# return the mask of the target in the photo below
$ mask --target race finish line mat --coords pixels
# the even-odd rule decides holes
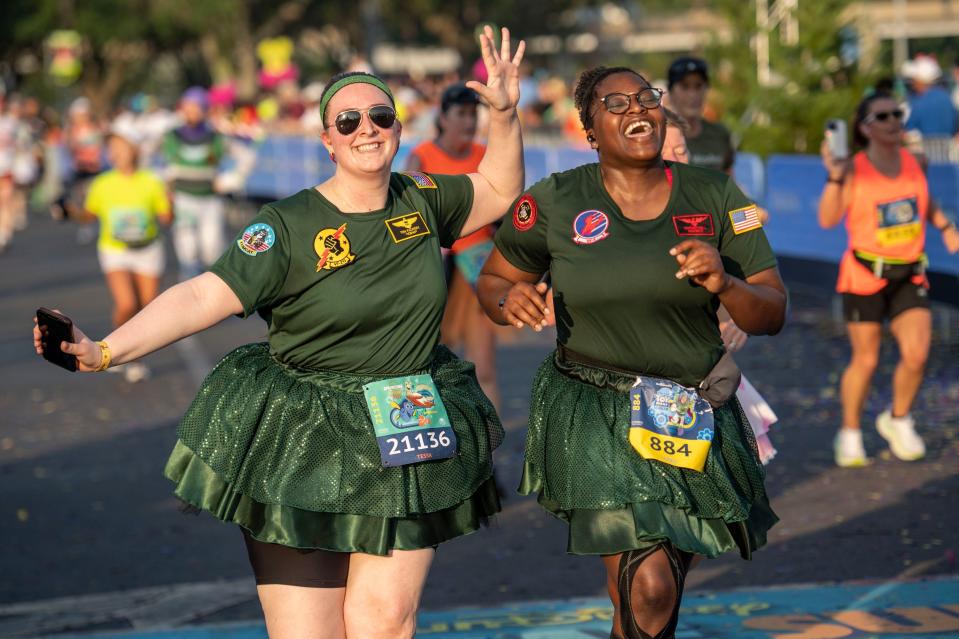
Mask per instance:
[[[676,639],[904,639],[914,637],[941,639],[959,639],[959,576],[913,582],[894,582],[744,589],[717,593],[687,593]],[[608,639],[611,625],[612,609],[604,598],[526,603],[492,608],[472,608],[420,613],[417,637],[432,639]],[[148,632],[74,635],[85,639],[113,637],[163,639],[261,639],[267,636],[262,624],[235,624]]]

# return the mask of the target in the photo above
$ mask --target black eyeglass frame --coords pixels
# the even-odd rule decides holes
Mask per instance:
[[[636,92],[632,93],[613,92],[599,99],[608,112],[619,115],[627,112],[631,105],[634,97],[638,105],[645,111],[655,109],[661,106],[665,91],[659,88],[653,87],[647,87]],[[621,107],[617,107],[616,110],[610,108],[608,100],[615,97],[622,97],[626,98],[625,104]],[[645,93],[650,93],[656,97],[651,100],[644,101],[641,97]],[[598,112],[598,108],[593,112],[593,116]]]
[[[364,112],[372,123],[382,129],[389,129],[395,124],[397,117],[395,109],[387,104],[373,105],[366,109],[350,109],[342,111],[336,115],[332,123],[327,128],[334,126],[341,135],[349,135],[356,131],[362,121]]]
[[[869,114],[863,119],[864,123],[869,124],[876,121],[881,122],[885,122],[890,117],[892,117],[901,122],[902,122],[905,116],[905,113],[903,109],[895,109],[891,111],[883,111]]]

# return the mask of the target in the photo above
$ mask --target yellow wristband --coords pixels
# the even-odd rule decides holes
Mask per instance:
[[[96,372],[100,372],[106,370],[110,365],[112,357],[110,349],[105,341],[99,341],[95,343],[99,346],[101,354],[101,360],[99,365],[93,370]]]

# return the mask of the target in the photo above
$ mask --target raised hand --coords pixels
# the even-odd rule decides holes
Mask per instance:
[[[515,53],[511,58],[510,31],[505,27],[501,29],[502,39],[501,48],[498,53],[494,46],[494,34],[492,28],[487,25],[480,37],[482,56],[488,75],[486,86],[476,81],[468,81],[466,85],[478,93],[491,109],[498,111],[507,111],[515,109],[520,97],[519,82],[519,68],[525,49],[525,41],[520,41]]]
[[[833,157],[829,149],[828,142],[824,139],[820,148],[820,153],[824,167],[827,171],[829,178],[835,180],[840,180],[844,179],[848,172],[851,164],[850,160],[846,158],[837,158]]]

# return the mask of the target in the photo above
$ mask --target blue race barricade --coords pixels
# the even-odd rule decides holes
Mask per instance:
[[[838,262],[844,251],[847,243],[845,231],[840,228],[826,230],[819,226],[817,216],[819,199],[826,181],[827,175],[820,158],[812,155],[772,155],[766,165],[766,203],[771,218],[764,229],[775,252],[780,255]]]
[[[751,153],[736,153],[733,169],[734,179],[746,196],[762,206],[766,200],[766,170],[762,160],[759,156]]]

